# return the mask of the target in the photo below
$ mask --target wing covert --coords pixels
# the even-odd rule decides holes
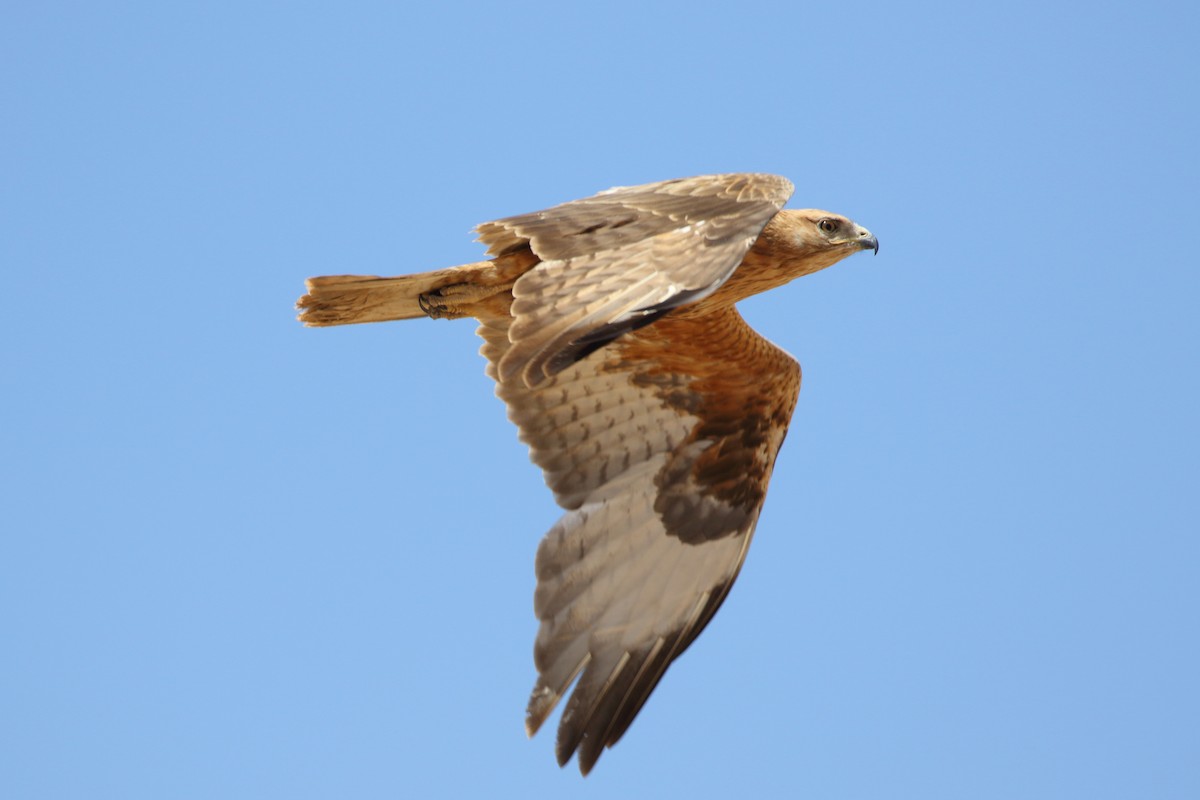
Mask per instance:
[[[517,376],[532,387],[623,334],[654,321],[673,308],[699,300],[716,290],[734,271],[767,222],[780,210],[794,189],[791,183],[780,176],[739,173],[696,177],[615,189],[541,211],[482,224],[477,229],[490,254],[498,255],[528,246],[542,261],[518,280],[513,288],[511,346],[498,366],[498,375],[507,383]]]

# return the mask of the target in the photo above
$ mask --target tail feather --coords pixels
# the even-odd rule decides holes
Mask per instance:
[[[297,301],[298,319],[307,326],[317,327],[407,319],[427,316],[418,303],[419,296],[451,284],[465,282],[464,270],[479,270],[486,262],[406,276],[390,277],[347,275],[314,277],[306,281],[307,293]]]

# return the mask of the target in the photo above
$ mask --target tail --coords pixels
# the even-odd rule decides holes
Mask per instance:
[[[418,301],[419,296],[451,284],[466,282],[469,276],[463,273],[491,266],[489,262],[480,262],[446,269],[406,276],[388,277],[348,275],[315,277],[306,281],[307,293],[297,301],[298,320],[308,326],[317,327],[407,319],[427,316]]]

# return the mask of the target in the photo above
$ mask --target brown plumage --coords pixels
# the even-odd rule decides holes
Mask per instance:
[[[298,305],[304,323],[319,326],[430,316],[477,318],[488,372],[564,513],[537,549],[535,612],[542,623],[534,646],[538,678],[527,709],[527,731],[533,735],[578,678],[560,722],[556,757],[564,765],[576,752],[585,775],[604,749],[620,739],[668,667],[702,630],[725,598],[743,562],[798,395],[801,371],[795,360],[753,331],[734,308],[735,302],[831,265],[860,249],[879,249],[873,235],[844,217],[818,210],[779,210],[793,191],[789,181],[772,175],[734,174],[684,179],[615,189],[543,211],[482,224],[477,230],[492,259],[445,270],[395,278],[340,276],[313,278]]]

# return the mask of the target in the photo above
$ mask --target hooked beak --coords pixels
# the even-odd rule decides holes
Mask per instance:
[[[857,243],[860,249],[872,249],[876,255],[879,249],[878,239],[866,229],[859,227],[858,234]]]

